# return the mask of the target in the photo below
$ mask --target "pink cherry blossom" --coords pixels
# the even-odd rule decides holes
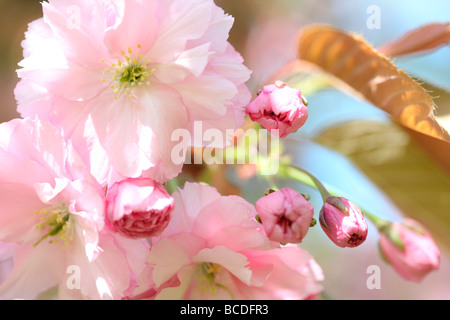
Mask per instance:
[[[254,206],[238,196],[221,196],[214,188],[199,184],[187,183],[183,189],[172,194],[176,204],[173,218],[161,236],[153,242],[148,259],[149,266],[141,277],[140,284],[146,284],[136,290],[133,298],[138,299],[290,299],[304,299],[321,291],[321,287],[318,283],[323,277],[321,269],[307,252],[295,246],[280,247],[279,243],[271,242],[260,228],[262,226],[254,219],[256,212]]]
[[[398,235],[398,240],[401,244],[393,242],[384,232],[380,232],[380,238],[379,242],[381,251],[385,258],[402,277],[408,280],[416,282],[420,282],[431,272],[439,268],[440,260],[440,252],[435,242],[425,227],[415,220],[409,219],[405,219],[404,223],[393,223],[389,228],[393,228]]]
[[[43,17],[30,23],[23,46],[25,55],[18,74],[21,79],[15,90],[19,111],[23,117],[37,115],[64,129],[65,136],[72,139],[74,146],[86,160],[92,173],[99,181],[112,183],[125,177],[139,177],[144,175],[160,182],[167,181],[181,172],[182,164],[173,164],[170,152],[177,142],[170,139],[176,129],[192,130],[194,121],[203,121],[204,128],[233,129],[240,127],[245,121],[245,108],[251,96],[245,84],[251,72],[243,65],[243,60],[226,39],[234,20],[210,0],[162,0],[146,1],[132,0],[60,1],[52,0],[43,3]],[[200,145],[202,141],[192,141],[192,145]]]
[[[114,229],[121,234],[127,237],[134,238],[141,238],[152,237],[160,234],[169,223],[173,213],[174,205],[174,200],[167,192],[162,185],[150,179],[140,178],[138,179],[128,178],[112,185],[108,190],[106,199],[107,203],[107,217]]]
[[[360,208],[358,206],[344,198],[329,197],[321,210],[319,220],[322,228],[329,238],[339,247],[356,247],[362,244],[366,240],[368,232],[368,227]]]
[[[306,200],[302,195],[289,188],[283,188],[283,189],[273,192],[259,199],[256,203],[256,209],[269,239],[282,243],[300,243],[309,230],[314,213],[314,208],[311,203]]]
[[[54,287],[58,288],[58,297],[64,299],[86,299],[119,298],[135,287],[135,274],[140,273],[144,263],[140,257],[145,255],[147,249],[144,243],[114,235],[106,228],[104,216],[105,201],[102,188],[84,167],[81,160],[69,143],[65,142],[60,132],[45,121],[26,119],[18,119],[0,125],[0,156],[2,163],[0,170],[0,187],[2,195],[0,199],[0,240],[13,246],[14,264],[7,276],[0,284],[0,298],[7,299],[17,298],[24,299],[34,299],[41,293]],[[78,272],[79,280],[73,287],[68,284],[73,270]]]
[[[251,120],[258,122],[265,128],[281,138],[283,138],[290,134],[295,132],[304,125],[308,117],[308,112],[303,98],[299,89],[292,88],[281,82],[278,81],[274,84],[264,86],[256,98],[247,106],[246,111]]]

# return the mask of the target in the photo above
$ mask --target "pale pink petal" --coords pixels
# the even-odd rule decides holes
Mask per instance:
[[[0,284],[5,280],[12,270],[14,265],[13,257],[14,253],[14,249],[18,246],[14,243],[2,242],[0,240]]]
[[[190,265],[183,268],[178,272],[176,277],[179,281],[173,283],[177,286],[169,286],[162,289],[155,298],[155,300],[178,300],[191,299],[191,296],[187,293],[189,293],[189,288],[196,284],[192,281],[194,277],[198,270],[198,265]]]
[[[116,22],[116,25],[105,32],[105,43],[111,53],[119,58],[122,50],[126,52],[129,48],[133,50],[137,50],[139,45],[141,54],[145,54],[153,45],[160,27],[160,9],[161,3],[157,1],[138,1],[135,0],[126,2],[126,5],[122,8],[123,12],[116,13],[123,15],[120,21]]]
[[[220,195],[217,190],[209,186],[200,184],[187,182],[182,190],[175,191],[172,195],[175,201],[175,205],[174,214],[168,226],[164,231],[164,235],[167,236],[182,232],[189,232],[192,230],[192,226],[195,216],[199,213],[202,208],[220,197]]]
[[[236,225],[249,228],[258,228],[259,224],[254,220],[252,220],[256,214],[253,206],[240,197],[232,196],[222,197],[204,207],[198,214],[192,229],[193,234],[201,235],[207,239],[211,238],[219,231],[227,227]]]
[[[90,1],[84,2],[81,6],[68,1],[59,1],[51,0],[50,3],[43,2],[44,20],[50,27],[54,35],[62,47],[66,56],[70,59],[79,62],[80,65],[95,67],[100,65],[100,60],[108,55],[106,48],[103,44],[103,31],[106,27],[105,8],[104,4],[100,1]]]
[[[204,240],[189,234],[179,234],[168,238],[164,238],[157,242],[151,249],[148,261],[149,265],[155,265],[153,273],[153,280],[156,285],[159,286],[170,279],[173,276],[181,269],[191,263],[192,256],[198,252],[204,245]]]
[[[214,56],[211,60],[210,67],[216,72],[223,75],[234,83],[238,84],[242,84],[248,81],[251,75],[251,71],[247,69],[243,63],[245,61],[242,57],[235,49],[232,45],[228,43],[226,47],[226,51],[222,54]]]
[[[213,147],[223,148],[223,147],[231,145],[234,141],[235,135],[245,123],[245,107],[251,99],[251,94],[246,85],[238,86],[239,93],[232,99],[226,103],[226,114],[218,118],[209,118],[205,117],[200,121],[189,122],[189,128],[190,132],[195,132],[194,128],[200,126],[202,132],[207,132],[213,130],[217,133],[217,139],[220,141],[214,141],[215,143],[220,143],[220,146],[214,145]],[[209,146],[213,141],[207,141],[204,135],[193,135],[192,140],[192,146],[199,147]]]
[[[44,181],[53,182],[54,178],[46,169],[46,167],[35,161],[25,160],[23,163],[21,159],[2,149],[0,149],[0,156],[2,160],[2,166],[0,166],[0,178],[3,183],[9,182],[14,183],[19,183],[25,185],[31,185],[37,182]]]
[[[74,267],[80,274],[80,284],[79,288],[70,287],[66,284],[70,279],[71,273],[66,272],[65,281],[60,283],[58,293],[60,299],[105,299],[120,299],[128,295],[128,290],[135,288],[137,279],[137,273],[140,273],[144,268],[147,249],[143,242],[136,241],[130,242],[120,237],[113,236],[108,232],[100,234],[99,241],[99,245],[102,251],[94,261],[89,262],[85,254],[85,245],[82,238],[77,238],[68,249],[67,262],[67,267]]]
[[[188,108],[189,118],[193,121],[197,119],[199,120],[211,118],[214,119],[225,114],[227,109],[224,105],[227,101],[229,99],[233,98],[238,92],[235,84],[217,73],[206,70],[200,77],[188,76],[183,82],[172,84],[172,85],[182,96],[184,102]]]
[[[196,39],[204,34],[208,27],[209,21],[211,14],[211,5],[210,1],[200,0],[187,1],[183,0],[169,0],[161,2],[161,10],[159,14],[162,18],[158,37],[147,56],[155,63],[169,63],[173,61],[184,51],[187,40]]]
[[[114,245],[116,249],[122,251],[124,261],[127,263],[129,271],[129,281],[128,286],[124,292],[124,296],[129,296],[134,289],[140,285],[139,279],[139,275],[143,273],[145,269],[149,252],[149,247],[148,243],[146,239],[139,240],[129,239],[118,235],[114,235],[113,240]],[[100,246],[106,251],[104,244],[104,238],[103,233],[100,238]],[[103,258],[106,264],[110,264],[115,259],[109,260],[104,258],[106,257],[101,256],[101,260]],[[111,272],[111,275],[114,277],[115,272]],[[115,280],[113,277],[112,280]]]
[[[28,25],[28,29],[25,33],[25,39],[22,43],[24,59],[19,62],[19,66],[27,69],[29,68],[34,69],[43,68],[47,69],[64,68],[67,64],[67,60],[61,47],[53,36],[51,28],[45,23],[43,18],[39,18]],[[25,69],[18,70],[18,75],[21,76],[21,72]]]
[[[226,269],[241,281],[245,284],[250,285],[252,273],[250,269],[246,268],[248,264],[247,258],[245,255],[241,254],[229,249],[224,246],[217,246],[213,248],[207,248],[203,249],[194,257],[193,257],[192,261],[198,263],[207,262],[214,263],[220,265]]]
[[[55,250],[54,245],[42,242],[39,246],[34,247],[31,243],[15,248],[14,267],[5,281],[0,284],[0,298],[7,299],[35,299],[41,293],[49,289],[58,284],[59,280],[65,271],[64,264],[64,257],[59,250]]]
[[[60,277],[63,281],[59,281],[58,292],[59,299],[64,300],[75,300],[92,299],[97,300],[102,299],[107,300],[115,298],[120,300],[120,294],[114,290],[113,285],[106,280],[104,266],[100,266],[96,260],[90,262],[86,254],[86,246],[85,239],[80,231],[78,233],[66,251],[66,258],[65,272],[64,276]],[[110,269],[116,266],[120,266],[121,261],[119,260],[109,264]],[[117,276],[120,283],[123,273]],[[76,282],[77,286],[72,282]]]
[[[99,240],[99,231],[103,229],[105,224],[104,219],[104,199],[101,194],[102,192],[98,185],[94,185],[82,180],[78,180],[71,183],[61,195],[64,200],[64,203],[69,203],[69,210],[72,215],[74,215],[75,224],[74,228],[78,234],[78,237],[83,241],[85,248],[85,255],[90,262],[94,261],[101,251],[101,249],[98,244]]]
[[[154,75],[163,83],[174,83],[183,81],[189,74],[193,74],[195,77],[199,77],[202,73],[207,65],[209,56],[211,54],[209,50],[210,44],[206,43],[197,47],[187,50],[180,54],[174,62],[167,64],[160,64],[156,66]]]
[[[178,93],[168,86],[153,84],[151,90],[141,93],[140,98],[140,103],[143,108],[137,112],[141,128],[149,128],[155,134],[155,138],[152,142],[151,146],[146,147],[156,148],[159,152],[160,166],[151,169],[151,177],[155,180],[161,182],[167,181],[178,175],[181,171],[182,164],[175,164],[172,158],[172,151],[178,142],[172,140],[172,134],[176,129],[185,128],[188,118],[185,105]],[[140,139],[145,139],[141,134]]]
[[[50,184],[51,183],[35,183],[34,186],[35,194],[38,196],[42,203],[50,204],[53,201],[59,201],[59,199],[55,200],[62,191],[67,187],[70,182],[68,179],[55,178],[54,183]]]
[[[38,216],[34,215],[35,212],[46,207],[39,198],[32,187],[18,183],[0,183],[0,191],[2,195],[0,199],[0,240],[10,242],[16,242],[20,243],[26,241],[38,241],[37,234],[34,227],[40,221]]]
[[[94,69],[83,67],[73,63],[69,63],[63,68],[47,68],[44,73],[41,69],[37,69],[25,68],[20,71],[20,77],[39,84],[47,89],[51,93],[65,98],[71,100],[85,101],[97,96],[99,92],[107,88],[108,84],[104,81],[102,81],[104,77],[102,69]]]
[[[203,43],[210,43],[212,50],[217,53],[225,52],[227,45],[227,40],[229,36],[229,32],[234,22],[234,18],[224,13],[223,9],[215,6],[212,9],[212,14],[210,22],[209,27],[206,31],[200,38],[188,41],[187,46],[188,48],[192,48],[197,46]]]
[[[119,296],[120,298],[127,295],[128,290],[134,289],[137,284],[137,275],[141,273],[144,268],[148,252],[148,249],[143,241],[128,240],[120,236],[113,235],[110,233],[100,233],[99,246],[102,250],[98,257],[94,262],[98,267],[102,277]]]
[[[94,109],[91,113],[95,133],[98,135],[99,141],[107,153],[111,164],[117,171],[125,176],[134,177],[140,176],[142,172],[142,168],[145,169],[155,165],[157,159],[148,159],[148,149],[141,150],[139,145],[140,139],[148,139],[148,135],[139,137],[137,130],[130,130],[129,124],[140,128],[140,124],[137,121],[133,103],[128,97],[122,97],[114,101],[112,94],[97,100]],[[155,158],[158,154],[152,154]],[[150,144],[145,148],[150,148]]]
[[[94,178],[103,186],[107,185],[111,170],[110,161],[105,149],[101,144],[91,117],[89,115],[82,125],[77,126],[74,128],[75,132],[68,134],[75,150],[76,147],[77,154],[81,160],[77,160],[74,155],[70,168],[74,169],[77,167],[76,163],[81,161]],[[72,175],[77,176],[74,172]]]
[[[52,108],[51,98],[52,98],[48,91],[44,86],[38,85],[27,79],[22,78],[15,87],[14,94],[18,103],[17,110],[21,115],[23,117],[27,117],[41,114],[45,115],[50,113]]]
[[[292,247],[288,246],[268,251],[254,251],[246,253],[250,262],[250,267],[267,264],[269,260],[274,267],[263,286],[256,288],[242,288],[242,290],[249,299],[259,299],[293,300],[306,299],[321,292],[322,286],[317,282],[323,280],[323,275],[320,268],[307,252],[297,247]]]
[[[53,172],[57,175],[62,175],[64,171],[65,152],[64,154],[65,142],[61,139],[53,139],[61,133],[47,122],[29,119],[17,119],[10,122],[11,123],[1,127],[10,126],[14,126],[14,130],[10,131],[11,127],[8,129],[11,133],[8,140],[3,143],[8,143],[7,151],[13,154],[20,159],[25,162],[25,160],[34,161],[46,167],[48,171]]]
[[[264,250],[273,248],[274,244],[268,240],[266,236],[258,229],[252,229],[247,226],[243,227],[235,225],[226,227],[220,230],[211,237],[208,242],[208,247],[214,247],[220,245],[226,244],[227,248],[238,251],[257,249]]]

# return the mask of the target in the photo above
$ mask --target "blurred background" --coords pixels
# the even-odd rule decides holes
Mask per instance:
[[[450,173],[439,165],[433,158],[411,139],[407,132],[393,124],[387,114],[367,103],[334,89],[329,88],[308,96],[310,115],[307,124],[299,133],[286,140],[286,147],[295,164],[311,171],[326,184],[355,202],[363,203],[368,210],[384,218],[397,221],[407,215],[419,220],[432,231],[436,231],[436,238],[442,254],[440,270],[431,274],[420,284],[408,282],[399,277],[379,256],[377,246],[378,234],[372,226],[369,230],[369,238],[361,247],[350,249],[338,249],[325,237],[319,226],[312,228],[301,246],[311,253],[324,270],[324,298],[337,299],[450,299],[450,244],[446,235],[450,234]],[[375,47],[393,40],[410,30],[431,22],[450,22],[450,3],[446,0],[413,1],[407,0],[386,1],[374,0],[272,0],[268,1],[248,0],[215,0],[216,4],[235,17],[235,23],[230,35],[230,41],[243,56],[246,65],[254,72],[248,84],[252,92],[256,92],[281,67],[296,56],[296,34],[301,27],[314,23],[322,23],[360,34]],[[35,0],[0,0],[0,121],[4,122],[19,116],[15,109],[14,88],[18,80],[16,74],[17,64],[22,58],[21,42],[29,22],[42,16],[40,1]],[[394,63],[416,78],[435,96],[440,124],[450,130],[450,47],[446,46],[425,56],[411,56],[395,59]],[[256,201],[267,187],[256,178],[243,180],[231,173],[232,181],[242,187],[244,196],[251,202]],[[370,276],[367,270],[370,265],[379,265],[381,272],[381,288],[370,290],[365,283]],[[295,187],[298,191],[310,194],[317,213],[322,204],[317,192],[303,185],[282,180],[283,185]],[[376,28],[369,27],[368,22],[373,11],[368,10],[372,5],[379,9],[380,25]]]

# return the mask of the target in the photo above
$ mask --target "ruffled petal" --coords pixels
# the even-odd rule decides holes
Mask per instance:
[[[225,268],[236,277],[245,284],[250,285],[252,273],[251,270],[246,267],[248,263],[247,258],[245,255],[239,253],[229,249],[224,246],[217,246],[213,248],[206,248],[201,250],[192,260],[197,263],[208,262],[217,264]]]
[[[153,45],[156,39],[157,33],[159,32],[161,15],[159,14],[161,3],[157,1],[134,1],[127,1],[125,6],[119,9],[116,13],[117,21],[114,27],[108,29],[105,33],[105,44],[108,48],[110,53],[114,56],[120,57],[122,51],[127,51],[128,49],[137,50],[139,47],[139,52],[143,54],[147,53]]]
[[[157,166],[144,173],[144,176],[150,177],[160,182],[165,182],[178,175],[181,171],[183,163],[176,163],[172,157],[172,151],[178,142],[172,140],[172,134],[178,129],[186,129],[188,117],[186,107],[178,93],[169,87],[155,83],[151,85],[151,90],[141,92],[139,97],[142,108],[138,110],[139,128],[145,133],[140,135],[140,139],[139,143],[141,147],[151,148],[146,154],[153,154],[154,147],[158,152],[159,162]],[[149,146],[148,140],[150,131],[153,133],[152,142]]]
[[[204,247],[205,243],[203,239],[194,236],[187,233],[181,233],[168,238],[164,238],[153,245],[147,262],[153,267],[153,280],[156,286],[160,286],[165,282],[169,280],[186,266],[192,264],[192,258],[200,249]]]
[[[50,27],[54,36],[63,50],[67,58],[78,63],[82,66],[88,66],[93,68],[101,66],[100,60],[107,57],[107,50],[103,43],[104,31],[107,26],[106,11],[105,3],[101,1],[84,1],[82,5],[77,5],[67,1],[60,1],[50,0],[49,3],[45,2],[42,3],[44,16],[44,20]]]
[[[193,222],[196,216],[203,208],[216,199],[220,198],[221,196],[216,189],[205,185],[187,182],[182,190],[176,191],[172,195],[175,201],[175,207],[173,216],[168,226],[163,233],[166,237],[181,232],[190,232],[192,229]]]
[[[0,285],[0,297],[4,299],[35,299],[41,293],[57,285],[65,272],[64,263],[64,257],[59,250],[55,250],[55,246],[44,242],[35,247],[31,244],[23,245],[15,249],[14,264],[14,268],[8,276]]]
[[[18,183],[0,183],[0,191],[2,196],[0,200],[0,240],[8,242],[15,242],[20,243],[26,241],[30,241],[37,240],[37,234],[34,227],[40,222],[39,217],[33,213],[44,208],[45,206],[36,194],[33,187]]]
[[[168,0],[161,3],[159,14],[161,18],[158,36],[153,46],[147,55],[152,62],[163,64],[173,62],[186,48],[186,41],[200,38],[207,30],[212,12],[211,2],[206,0],[193,0],[188,2],[184,0]]]

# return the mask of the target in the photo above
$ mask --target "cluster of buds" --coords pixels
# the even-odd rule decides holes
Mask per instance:
[[[380,251],[384,259],[404,278],[411,281],[420,282],[428,273],[439,268],[440,252],[426,228],[416,221],[409,219],[402,223],[393,223],[379,218],[363,211],[355,204],[343,197],[332,196],[316,178],[305,170],[296,167],[290,166],[310,177],[321,194],[324,203],[319,214],[319,222],[324,232],[333,243],[342,248],[351,248],[359,246],[366,240],[368,233],[368,227],[365,217],[366,215],[377,228],[380,236],[379,243]],[[311,226],[315,226],[314,207],[308,202],[309,198],[289,188],[285,188],[276,191],[272,190],[256,202],[257,216],[269,238],[282,244],[293,243],[301,243]],[[307,102],[299,90],[288,86],[280,80],[273,84],[265,86],[259,91],[257,96],[247,107],[246,111],[250,118],[281,138],[295,132],[304,125],[308,117]]]
[[[308,231],[310,227],[316,224],[313,205],[308,201],[308,197],[289,188],[284,188],[280,190],[271,192],[257,201],[256,206],[258,214],[258,219],[262,224],[266,233],[271,240],[283,243],[301,243]],[[366,240],[368,232],[368,227],[360,208],[345,198],[329,197],[320,212],[319,221],[322,228],[331,241],[340,247],[356,247],[362,244]]]

